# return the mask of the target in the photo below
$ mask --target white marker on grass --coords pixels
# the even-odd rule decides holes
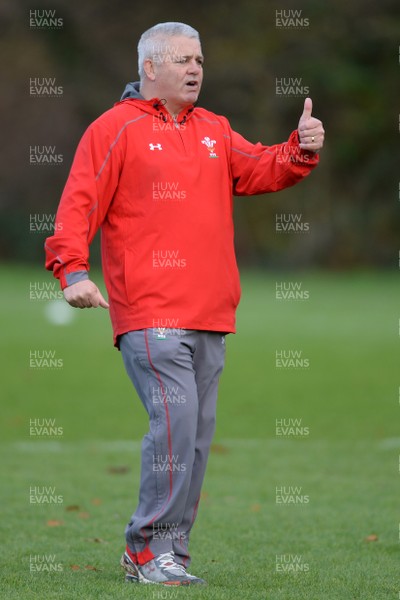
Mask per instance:
[[[51,323],[55,325],[62,325],[60,326],[69,325],[74,320],[76,316],[74,308],[70,307],[68,303],[61,299],[59,299],[47,303],[44,310],[46,319]]]

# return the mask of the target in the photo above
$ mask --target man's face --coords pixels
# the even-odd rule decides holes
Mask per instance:
[[[169,37],[167,42],[154,43],[154,52],[151,62],[148,66],[151,70],[151,78],[154,84],[153,88],[157,97],[166,99],[167,103],[166,107],[170,113],[175,114],[182,110],[185,106],[189,106],[197,101],[201,88],[203,76],[203,58],[200,44],[197,39],[180,36]]]

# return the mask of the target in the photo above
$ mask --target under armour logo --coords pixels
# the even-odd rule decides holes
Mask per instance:
[[[150,150],[154,151],[155,149],[162,150],[162,145],[160,143],[156,144],[149,143],[149,146]]]

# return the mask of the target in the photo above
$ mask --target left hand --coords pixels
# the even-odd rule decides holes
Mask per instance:
[[[318,151],[323,147],[325,130],[323,128],[322,122],[311,115],[312,111],[312,102],[311,98],[306,98],[304,104],[304,109],[299,121],[298,128],[299,144],[300,148],[314,152]]]

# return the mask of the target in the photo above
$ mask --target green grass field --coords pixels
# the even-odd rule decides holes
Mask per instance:
[[[227,361],[220,388],[217,431],[205,481],[198,519],[192,535],[192,572],[207,579],[208,587],[172,590],[158,586],[126,585],[118,564],[124,545],[123,529],[136,504],[139,475],[140,439],[146,431],[146,416],[123,369],[122,358],[112,345],[111,330],[106,310],[74,311],[71,325],[50,324],[46,316],[47,300],[30,300],[32,286],[54,281],[41,269],[5,266],[0,269],[1,280],[2,412],[1,426],[2,472],[1,499],[1,597],[9,599],[168,599],[188,597],[209,600],[353,600],[398,599],[399,522],[398,493],[400,439],[398,428],[399,396],[399,330],[398,275],[394,273],[242,273],[243,297],[238,313],[238,334],[227,338]],[[307,300],[276,300],[276,282],[300,282]],[[59,503],[35,504],[30,501],[31,487],[52,487],[51,495],[61,496]],[[32,352],[52,352],[61,368],[33,368],[30,364]],[[276,351],[301,352],[301,366],[294,368],[277,367]],[[31,435],[30,426],[33,419],[52,419],[58,435]],[[282,494],[297,501],[278,502]],[[298,435],[289,429],[297,423]]]

